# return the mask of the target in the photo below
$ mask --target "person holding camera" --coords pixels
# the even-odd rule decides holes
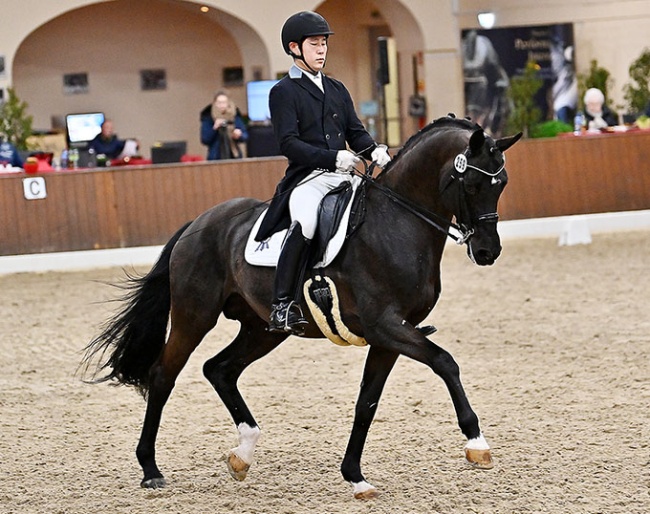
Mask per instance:
[[[225,91],[220,91],[215,94],[213,103],[205,107],[201,112],[200,118],[201,124],[201,143],[208,147],[207,160],[214,160],[239,158],[243,156],[239,143],[247,141],[248,137],[246,126],[237,108]]]

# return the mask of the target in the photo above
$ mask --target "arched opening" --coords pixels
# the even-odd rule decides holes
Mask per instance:
[[[418,120],[408,114],[409,97],[417,91],[419,71],[417,61],[413,59],[423,47],[423,40],[419,26],[410,11],[402,3],[389,0],[364,0],[352,3],[341,0],[326,0],[315,9],[330,21],[335,33],[331,41],[330,54],[326,72],[345,83],[355,100],[360,116],[370,129],[374,127],[379,138],[393,145],[399,145],[418,128]],[[379,82],[380,62],[379,38],[388,38],[389,83],[384,86]],[[379,115],[372,115],[373,102],[379,109]]]
[[[246,112],[246,81],[269,76],[269,55],[258,34],[247,23],[213,7],[202,13],[199,3],[176,0],[117,0],[97,3],[67,12],[40,26],[21,43],[13,63],[13,86],[28,106],[34,118],[34,128],[46,130],[66,113],[100,111],[114,120],[116,130],[121,137],[134,137],[140,140],[142,153],[147,157],[151,145],[158,140],[187,140],[189,153],[205,154],[199,140],[199,112],[211,101],[214,91],[225,86],[242,112]],[[152,89],[143,88],[143,71],[163,72],[164,76]],[[85,76],[88,85],[78,88],[63,87],[65,75]]]

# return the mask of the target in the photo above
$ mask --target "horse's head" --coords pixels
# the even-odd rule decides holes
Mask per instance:
[[[488,136],[479,126],[471,132],[467,146],[462,152],[457,154],[448,165],[449,169],[440,176],[440,189],[444,205],[452,211],[467,243],[468,256],[478,265],[492,265],[501,253],[500,239],[497,230],[497,206],[498,200],[508,180],[505,164],[504,152],[520,139],[522,134],[495,140]]]

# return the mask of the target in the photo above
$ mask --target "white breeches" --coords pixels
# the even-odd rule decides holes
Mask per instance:
[[[319,170],[315,170],[298,184],[291,194],[289,204],[290,213],[292,221],[300,221],[302,228],[302,232],[304,237],[311,240],[314,236],[317,226],[319,206],[322,199],[328,192],[336,187],[342,182],[350,179],[349,174],[344,174]]]

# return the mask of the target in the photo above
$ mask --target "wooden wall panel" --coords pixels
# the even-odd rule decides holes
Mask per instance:
[[[23,193],[24,174],[0,175],[0,255],[6,255],[163,244],[182,225],[214,205],[234,197],[247,196],[269,201],[286,167],[286,159],[277,157],[230,161],[144,166],[43,174],[49,195],[44,200],[25,200]],[[504,220],[605,212],[650,209],[650,131],[620,134],[572,137],[521,141],[506,153],[509,182],[499,205],[499,213]]]
[[[507,167],[509,175],[509,183],[500,202],[499,211],[502,219],[520,219],[592,213],[646,209],[650,208],[650,130],[620,134],[589,135],[520,141],[507,152]]]

